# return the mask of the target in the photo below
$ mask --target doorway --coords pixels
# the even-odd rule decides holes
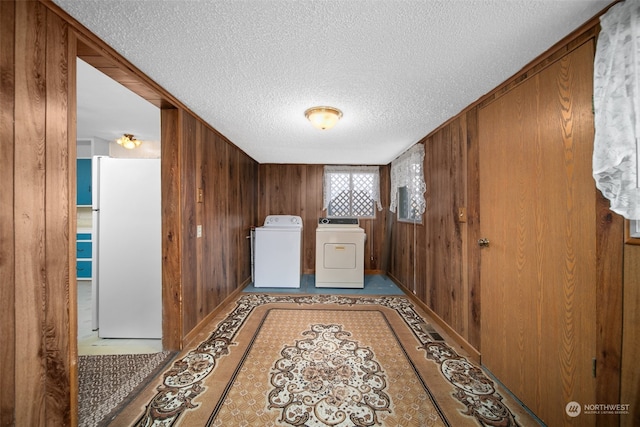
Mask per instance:
[[[78,345],[78,355],[152,353],[162,351],[162,338],[141,339],[137,338],[101,338],[99,332],[99,304],[99,300],[97,259],[98,246],[96,218],[99,212],[96,208],[94,198],[97,170],[92,160],[94,156],[106,156],[119,159],[160,159],[160,109],[79,58],[76,62],[77,78],[77,164],[78,170],[77,229]],[[114,142],[119,133],[132,133],[143,143],[134,149],[126,149]],[[158,300],[161,294],[161,280],[158,279]],[[158,249],[158,259],[162,255]],[[161,323],[158,327],[161,332]]]

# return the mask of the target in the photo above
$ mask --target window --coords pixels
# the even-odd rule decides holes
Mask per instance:
[[[324,173],[323,209],[327,209],[327,217],[348,217],[371,218],[375,217],[375,204],[381,210],[379,187],[379,167],[375,166],[325,166]]]
[[[398,187],[398,212],[397,212],[399,220],[421,223],[422,221],[422,212],[420,209],[420,195],[410,192],[410,186]]]
[[[421,223],[426,204],[424,197],[425,187],[423,167],[424,159],[424,146],[421,144],[417,144],[391,163],[391,203],[390,210],[395,213],[397,208],[398,220],[403,221],[417,223]]]

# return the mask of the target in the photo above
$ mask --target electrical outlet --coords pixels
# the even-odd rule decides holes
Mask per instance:
[[[202,237],[202,225],[197,225],[197,236],[198,238]]]

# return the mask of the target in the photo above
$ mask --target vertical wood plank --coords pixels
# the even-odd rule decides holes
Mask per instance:
[[[303,221],[303,272],[308,274],[315,273],[315,248],[317,221],[325,213],[322,209],[322,194],[323,166],[320,165],[304,167],[304,185],[305,191],[301,214]]]
[[[46,408],[43,393],[43,385],[46,380],[45,364],[42,358],[45,348],[42,340],[45,306],[45,275],[46,268],[45,247],[45,159],[44,155],[46,112],[45,76],[46,14],[40,4],[35,2],[16,2],[16,51],[25,53],[16,63],[15,76],[15,163],[15,197],[14,202],[15,232],[15,283],[21,284],[15,288],[16,335],[16,345],[15,396],[16,402],[32,402],[28,404],[17,404],[15,412],[15,425],[39,426],[45,424]]]
[[[236,283],[241,284],[251,276],[251,270],[250,259],[251,251],[249,238],[251,227],[255,222],[257,202],[257,192],[253,186],[258,183],[256,174],[257,166],[245,153],[238,152],[239,174],[237,185],[237,210],[240,221],[239,225],[240,229],[240,233],[238,253],[236,258],[240,264],[236,270]]]
[[[228,284],[230,259],[228,222],[228,188],[229,184],[228,145],[222,138],[216,137],[214,142],[210,160],[214,166],[213,173],[213,181],[209,182],[209,186],[213,186],[214,196],[212,202],[213,209],[210,213],[214,234],[210,236],[210,243],[214,249],[214,255],[211,259],[211,267],[213,271],[213,282],[209,284],[209,303],[207,307],[210,310],[217,306],[226,296],[225,291]]]
[[[69,313],[69,352],[68,356],[70,392],[70,416],[69,425],[74,426],[78,424],[79,403],[78,368],[78,310],[77,281],[75,273],[76,261],[76,248],[73,242],[77,228],[77,213],[75,205],[77,188],[77,173],[76,169],[77,147],[77,128],[76,124],[77,120],[77,36],[67,25],[67,34],[68,40],[67,45],[66,60],[68,69],[67,88],[67,172],[68,180],[66,184],[68,189],[68,243],[67,247],[68,255],[68,297],[67,301]]]
[[[226,191],[226,197],[228,201],[226,215],[229,225],[227,229],[228,237],[229,255],[227,259],[227,279],[225,283],[224,296],[229,295],[238,285],[236,280],[238,268],[235,268],[242,258],[239,257],[240,239],[242,233],[241,218],[238,200],[241,196],[238,192],[239,177],[238,150],[228,149],[227,155],[228,175],[228,183]]]
[[[201,184],[204,192],[202,220],[204,231],[202,246],[202,260],[205,266],[202,266],[202,281],[198,286],[200,290],[200,299],[198,303],[198,316],[203,317],[211,305],[216,304],[214,288],[221,285],[215,275],[213,265],[220,262],[219,244],[214,243],[220,241],[215,228],[215,198],[219,196],[217,181],[215,143],[216,137],[213,133],[205,131],[202,135],[200,167],[202,179]]]
[[[623,330],[627,339],[634,328],[637,332],[639,323],[634,323],[634,290],[640,289],[640,275],[633,275],[631,252],[626,248],[622,249],[624,238],[624,219],[610,210],[610,203],[598,190],[595,209],[596,221],[596,276],[596,343],[597,347],[596,362],[597,381],[596,396],[597,403],[630,403],[632,411],[636,411],[635,415],[618,415],[602,414],[597,416],[597,426],[618,426],[621,421],[623,426],[631,419],[640,420],[640,381],[630,386],[636,389],[634,394],[629,394],[629,383],[623,383],[633,378],[640,379],[640,370],[635,362],[624,367],[624,363],[635,358],[634,346],[627,340],[623,346]],[[632,395],[635,401],[628,401]],[[636,331],[636,339],[640,338]]]
[[[15,275],[15,244],[14,231],[15,227],[14,206],[15,185],[14,178],[14,121],[15,91],[14,69],[15,65],[14,50],[15,35],[14,30],[15,2],[0,2],[0,106],[0,152],[0,200],[0,279],[0,334],[2,341],[0,348],[0,425],[7,426],[14,424],[14,411],[16,406],[15,393],[16,348]]]
[[[182,296],[183,308],[190,307],[199,307],[197,297],[199,284],[197,280],[198,263],[197,258],[196,223],[196,175],[198,167],[196,149],[196,132],[197,122],[193,116],[181,110],[180,137],[179,141],[180,147],[180,175],[179,179],[180,187],[181,221],[180,225],[182,238],[181,243],[181,268]],[[183,337],[198,323],[198,310],[191,309],[183,311]]]
[[[481,304],[480,297],[481,293],[480,284],[480,248],[476,245],[477,240],[481,238],[480,231],[479,188],[479,159],[478,136],[478,110],[475,106],[466,113],[467,148],[466,153],[467,157],[466,166],[466,191],[467,231],[466,254],[468,289],[468,301],[467,308],[469,321],[467,339],[472,346],[477,349],[481,348],[480,320]]]
[[[75,289],[75,274],[72,279],[69,271],[70,241],[73,237],[70,224],[75,224],[75,207],[70,196],[69,144],[68,127],[69,123],[68,112],[69,77],[68,36],[66,24],[52,13],[47,13],[46,75],[45,184],[45,215],[46,223],[45,246],[46,272],[45,303],[45,314],[43,335],[46,358],[45,402],[47,422],[53,425],[69,425],[71,418],[71,401],[70,368],[71,341],[77,342],[77,322],[71,328],[71,310],[68,303],[72,300],[70,285]]]
[[[193,141],[190,141],[195,156],[194,181],[193,187],[185,189],[185,191],[191,191],[194,195],[194,204],[193,208],[195,213],[194,227],[202,226],[205,214],[204,191],[205,186],[204,175],[207,163],[206,159],[203,155],[203,147],[207,133],[207,128],[200,121],[195,124],[195,132]],[[185,293],[185,298],[193,303],[192,319],[185,323],[192,324],[196,324],[204,316],[205,308],[205,290],[202,283],[208,283],[205,281],[206,271],[203,263],[206,239],[202,237],[196,237],[195,242],[195,262],[196,260],[195,281],[192,288],[190,285],[184,292],[194,293],[188,297]],[[203,193],[203,198],[201,202],[198,198],[200,189]],[[208,230],[203,230],[204,234]],[[197,233],[197,227],[195,231]]]
[[[161,113],[161,164],[162,218],[162,289],[163,311],[162,334],[163,348],[169,350],[182,350],[183,325],[182,312],[182,225],[181,180],[181,155],[180,112],[176,109],[170,109],[162,108]]]

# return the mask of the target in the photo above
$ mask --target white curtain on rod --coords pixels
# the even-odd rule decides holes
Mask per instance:
[[[595,133],[593,161],[593,174],[597,187],[610,202],[612,210],[630,220],[640,220],[640,183],[639,179],[640,119],[640,0],[627,0],[613,6],[600,18],[601,28],[597,43],[594,68],[594,93]]]

